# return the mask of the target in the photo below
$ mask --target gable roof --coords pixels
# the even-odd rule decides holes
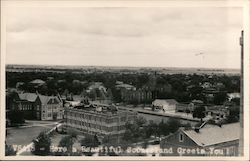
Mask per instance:
[[[41,101],[42,104],[44,105],[48,104],[48,102],[52,99],[56,99],[58,103],[59,102],[60,102],[59,98],[55,96],[49,96],[39,95],[39,97]]]
[[[57,102],[61,102],[57,96],[46,96],[34,93],[22,93],[18,94],[18,95],[21,100],[31,101],[29,102],[35,102],[38,96],[39,100],[40,98],[41,103],[45,105],[48,104],[49,100],[52,99],[52,98],[57,100]]]
[[[227,124],[223,125],[220,127],[216,125],[206,125],[197,132],[194,130],[186,130],[182,129],[183,133],[184,133],[198,145],[203,147],[217,144],[221,143],[226,142],[237,140],[240,138],[240,123],[234,123],[230,124]]]
[[[18,94],[18,95],[21,100],[26,100],[31,102],[35,102],[35,101],[37,97],[38,96],[34,93],[22,93]]]

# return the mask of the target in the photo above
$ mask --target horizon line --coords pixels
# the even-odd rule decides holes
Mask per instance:
[[[231,70],[229,69],[234,70],[241,70],[241,68],[234,68],[220,67],[222,68],[214,67],[216,68],[210,67],[176,67],[178,66],[173,67],[165,66],[166,67],[158,66],[160,67],[154,66],[127,66],[123,65],[125,66],[120,65],[122,66],[108,65],[76,65],[66,64],[62,65],[54,64],[10,64],[6,63],[5,66],[10,65],[17,65],[22,66],[20,65],[33,66],[60,66],[65,67],[63,66],[68,67],[66,66],[71,67],[75,67],[73,66],[78,67],[109,67],[113,68],[117,67],[124,68],[184,68],[201,69],[226,69]]]

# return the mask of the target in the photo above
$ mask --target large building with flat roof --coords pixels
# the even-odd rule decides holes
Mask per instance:
[[[119,109],[116,107],[112,105],[108,105],[95,103],[92,103],[88,105],[83,105],[65,109],[65,126],[67,130],[76,130],[83,133],[97,136],[100,138],[104,138],[105,136],[112,137],[117,137],[122,136],[122,135],[125,131],[125,124],[128,122],[132,122],[135,120],[137,113],[131,111]]]

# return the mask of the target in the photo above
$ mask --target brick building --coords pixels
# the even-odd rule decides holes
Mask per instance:
[[[65,111],[65,126],[67,130],[77,130],[78,132],[98,136],[98,138],[102,139],[106,136],[110,138],[119,138],[125,131],[125,124],[128,122],[133,122],[136,117],[137,113],[126,110],[118,109],[114,106],[111,105],[99,104],[94,103],[92,104],[77,106],[73,108],[67,108]]]
[[[9,103],[8,103],[10,110],[19,110],[23,112],[24,114],[24,118],[27,119],[46,120],[55,120],[62,119],[63,117],[63,110],[62,101],[56,96],[47,96],[41,95],[37,93],[15,93]]]

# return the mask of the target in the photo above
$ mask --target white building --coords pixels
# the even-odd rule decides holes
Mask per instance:
[[[152,104],[153,106],[160,109],[164,111],[175,111],[176,109],[176,105],[179,103],[174,99],[157,99],[153,101]]]

